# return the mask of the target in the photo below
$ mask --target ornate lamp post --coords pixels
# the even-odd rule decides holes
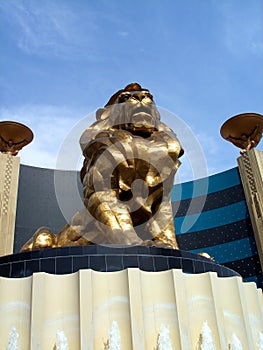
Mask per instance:
[[[222,137],[241,149],[240,153],[241,155],[238,159],[238,165],[248,208],[252,224],[262,269],[263,269],[263,152],[256,149],[255,148],[261,140],[263,129],[263,116],[256,113],[244,113],[235,116],[227,120],[222,126],[220,132]]]
[[[0,124],[0,197],[0,256],[13,253],[14,231],[15,225],[16,209],[20,161],[19,157],[15,157],[21,149],[32,141],[33,137],[32,131],[26,126],[20,123],[11,121],[2,121]]]

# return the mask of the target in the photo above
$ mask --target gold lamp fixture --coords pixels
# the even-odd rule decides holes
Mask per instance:
[[[17,122],[11,121],[2,121],[0,124],[0,152],[16,156],[21,149],[32,141],[34,136],[30,128],[29,128],[23,124]]]
[[[231,142],[236,146],[242,150],[240,152],[242,155],[252,148],[256,147],[260,141],[262,136],[263,128],[263,115],[256,113],[243,113],[232,117],[225,122],[220,129],[220,133],[223,138]]]

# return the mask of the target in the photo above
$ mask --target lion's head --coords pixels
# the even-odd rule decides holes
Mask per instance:
[[[157,131],[160,118],[160,116],[153,99],[153,96],[148,89],[143,88],[137,83],[132,83],[115,93],[109,100],[105,107],[98,110],[96,114],[97,121],[107,120],[111,123],[111,127],[118,129],[124,129],[138,136],[146,137],[154,131]]]

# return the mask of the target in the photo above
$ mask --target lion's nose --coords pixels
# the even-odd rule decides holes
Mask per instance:
[[[132,96],[135,98],[140,101],[142,101],[146,96],[147,95],[143,92],[139,92],[137,93],[136,93]]]

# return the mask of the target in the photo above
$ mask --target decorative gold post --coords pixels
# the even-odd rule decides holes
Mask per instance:
[[[13,253],[14,234],[16,213],[16,208],[18,187],[18,183],[20,163],[20,158],[16,156],[21,148],[33,140],[33,134],[31,130],[24,125],[16,122],[5,121],[0,123],[0,198],[0,256],[11,254]]]
[[[263,128],[263,116],[255,113],[244,113],[231,118],[225,122],[221,128],[221,133],[222,137],[231,142],[238,147],[242,148],[241,155],[237,160],[246,200],[252,224],[253,229],[258,251],[262,269],[263,269],[263,152],[255,149],[262,136]]]

